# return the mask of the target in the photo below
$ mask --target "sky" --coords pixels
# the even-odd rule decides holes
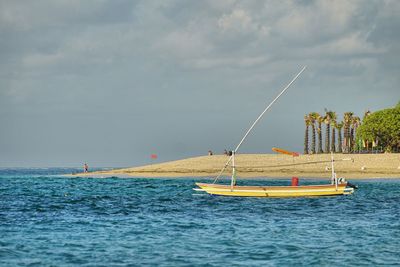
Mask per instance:
[[[302,1],[167,0],[157,1],[103,0],[93,1],[63,0],[38,0],[32,1],[0,0],[0,167],[26,167],[81,166],[86,161],[90,166],[107,167],[135,166],[204,155],[210,150],[217,154],[226,149],[234,149],[257,116],[306,64],[307,69],[292,86],[272,107],[243,144],[238,153],[272,153],[271,148],[276,147],[302,152],[304,136],[304,113],[315,112],[324,113],[325,108],[337,112],[340,120],[344,112],[351,111],[361,117],[366,110],[374,111],[393,106],[400,101],[400,1],[393,0],[377,1],[372,0]],[[150,154],[158,154],[158,160],[151,159]]]

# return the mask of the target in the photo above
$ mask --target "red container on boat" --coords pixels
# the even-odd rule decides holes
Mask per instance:
[[[293,186],[298,186],[299,184],[299,178],[297,177],[292,177],[291,184]]]

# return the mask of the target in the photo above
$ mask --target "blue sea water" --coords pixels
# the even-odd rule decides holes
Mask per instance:
[[[367,266],[400,265],[400,181],[387,179],[352,181],[360,187],[353,195],[336,197],[276,199],[260,198],[236,198],[205,195],[193,191],[194,179],[167,179],[69,178],[59,175],[79,170],[55,168],[51,169],[0,169],[0,266],[261,266]],[[284,184],[289,180],[270,179],[241,182],[245,184],[259,183]],[[322,183],[323,181],[301,181],[301,183]]]

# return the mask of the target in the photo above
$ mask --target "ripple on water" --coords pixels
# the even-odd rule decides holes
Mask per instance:
[[[0,266],[29,265],[47,266],[68,265],[90,266],[97,265],[149,265],[184,266],[208,264],[208,266],[233,265],[241,266],[270,265],[305,265],[310,266],[333,265],[371,265],[398,264],[400,260],[400,184],[397,180],[357,181],[361,188],[354,195],[340,197],[283,199],[237,198],[203,195],[193,192],[194,179],[111,179],[63,178],[34,173],[31,177],[26,169],[20,177],[16,171],[0,176],[0,233]],[[277,184],[288,183],[283,180],[264,181],[247,182]]]

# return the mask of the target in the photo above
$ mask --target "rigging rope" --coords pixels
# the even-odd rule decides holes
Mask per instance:
[[[219,178],[222,174],[231,161],[233,157],[236,153],[251,131],[263,116],[270,108],[275,102],[294,82],[301,74],[306,68],[308,66],[304,66],[301,70],[290,82],[275,98],[264,110],[253,123],[249,129],[247,131],[233,152],[232,156],[230,157],[225,165],[216,178],[215,178],[213,183],[215,183]]]

